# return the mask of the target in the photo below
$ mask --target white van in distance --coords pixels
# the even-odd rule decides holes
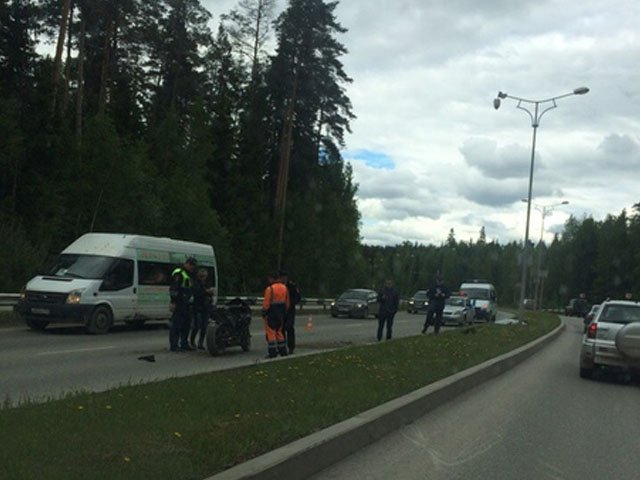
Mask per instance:
[[[207,268],[209,285],[215,289],[214,303],[217,299],[217,269],[213,246],[164,238],[135,235],[95,233],[89,233],[80,237],[65,249],[44,275],[39,275],[30,280],[22,291],[20,300],[15,310],[31,329],[42,330],[51,322],[84,323],[89,333],[100,334],[108,332],[114,323],[128,323],[141,325],[148,320],[166,320],[171,317],[169,291],[172,270],[183,264],[187,257],[195,257],[198,262],[198,268]]]
[[[495,287],[490,283],[484,280],[470,280],[461,284],[459,290],[469,297],[475,309],[475,319],[491,322],[495,322],[497,315],[497,295]]]

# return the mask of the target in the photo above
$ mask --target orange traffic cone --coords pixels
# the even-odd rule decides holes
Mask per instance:
[[[307,322],[305,328],[306,331],[311,331],[313,330],[313,326],[312,317],[308,317]]]

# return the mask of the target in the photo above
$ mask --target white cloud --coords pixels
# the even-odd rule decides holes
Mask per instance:
[[[395,244],[406,240],[439,244],[445,240],[450,228],[454,228],[459,239],[477,238],[480,227],[485,224],[488,238],[506,242],[524,237],[525,207],[519,200],[527,195],[532,133],[530,118],[509,99],[496,112],[491,105],[498,90],[526,98],[539,99],[561,94],[583,85],[592,89],[588,95],[564,98],[542,118],[538,131],[533,189],[534,203],[546,204],[571,201],[546,220],[547,241],[569,215],[604,217],[640,201],[636,179],[640,164],[640,39],[640,3],[633,0],[601,0],[517,2],[505,0],[452,0],[445,2],[429,0],[341,0],[336,12],[338,19],[349,31],[340,38],[350,52],[343,58],[347,73],[355,80],[347,89],[358,118],[352,123],[353,134],[346,138],[349,151],[369,151],[388,156],[396,167],[392,170],[375,169],[348,154],[344,156],[353,163],[355,180],[359,185],[358,204],[363,216],[362,237],[366,243]],[[214,16],[229,10],[236,2],[227,0],[207,0],[204,5],[215,8]],[[540,215],[532,212],[531,230],[540,229]]]

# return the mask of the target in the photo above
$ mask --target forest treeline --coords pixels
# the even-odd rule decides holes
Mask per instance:
[[[223,292],[254,291],[263,285],[265,273],[277,267],[279,238],[283,238],[281,265],[290,270],[313,291],[325,292],[357,283],[359,268],[344,268],[360,257],[359,220],[351,169],[340,155],[354,113],[344,88],[351,81],[340,60],[346,52],[338,37],[345,31],[333,14],[338,3],[319,0],[292,0],[283,12],[275,16],[275,0],[243,0],[222,19],[214,19],[198,0],[0,0],[0,262],[4,271],[0,290],[13,290],[53,254],[84,232],[122,232],[166,236],[214,244],[219,260]]]
[[[240,0],[234,9],[216,20],[198,0],[0,0],[0,268],[0,291],[17,291],[48,259],[81,234],[91,231],[151,234],[214,244],[219,262],[222,293],[255,293],[263,286],[265,273],[282,264],[309,295],[332,296],[346,288],[379,286],[385,276],[392,276],[404,296],[429,284],[438,270],[453,288],[464,278],[483,277],[494,281],[505,304],[513,302],[518,288],[521,244],[486,242],[482,231],[477,241],[456,241],[454,232],[439,246],[404,244],[392,247],[362,246],[353,172],[341,155],[355,113],[345,91],[351,80],[341,61],[348,52],[339,39],[346,30],[336,17],[337,2],[318,0],[289,0],[283,12],[276,13],[276,0]],[[548,246],[538,244],[532,257],[531,284],[535,284],[538,254],[544,254],[546,299],[558,303],[582,290],[597,298],[639,288],[639,222],[637,208],[629,218],[625,212],[602,221],[569,219],[564,234]]]

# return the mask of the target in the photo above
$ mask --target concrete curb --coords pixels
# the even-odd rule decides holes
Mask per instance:
[[[566,325],[561,318],[561,325],[549,333],[524,346],[475,366],[369,410],[349,419],[303,438],[210,477],[205,480],[283,480],[306,479],[352,454],[402,426],[418,419],[437,407],[484,382],[493,378],[512,368],[537,352],[559,336]]]

